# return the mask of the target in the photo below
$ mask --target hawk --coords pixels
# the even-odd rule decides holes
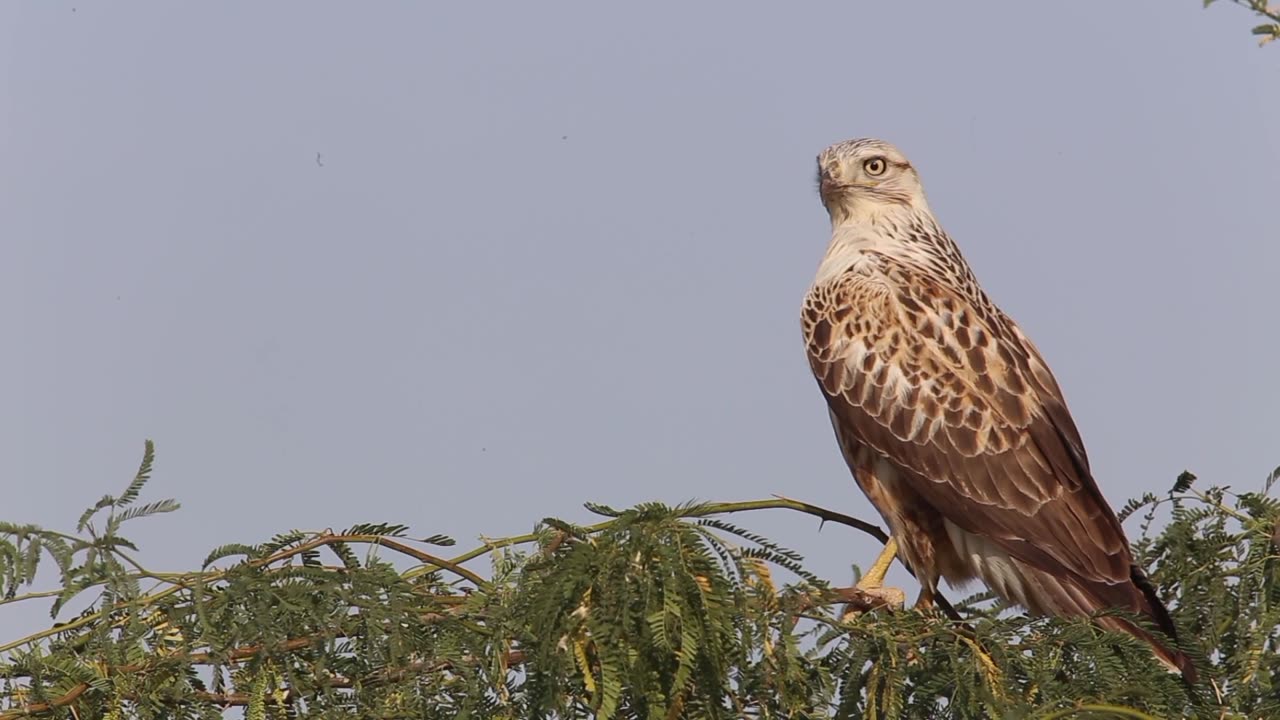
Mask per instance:
[[[1106,628],[1127,632],[1151,644],[1157,659],[1192,682],[1196,673],[1187,656],[1177,649],[1174,623],[1142,569],[1136,565],[1119,521],[1092,477],[1084,445],[1052,372],[1025,333],[987,297],[958,248],[933,217],[916,170],[897,148],[879,139],[856,139],[833,145],[818,155],[819,192],[832,224],[832,239],[802,306],[802,328],[810,365],[827,404],[839,446],[855,480],[890,528],[891,542],[859,586],[863,591],[883,590],[883,576],[896,554],[922,583],[919,607],[931,607],[940,577],[956,586],[978,577],[1001,598],[1039,615],[1084,616],[1106,608],[1128,610],[1150,620],[1167,639],[1116,615],[1097,619]]]

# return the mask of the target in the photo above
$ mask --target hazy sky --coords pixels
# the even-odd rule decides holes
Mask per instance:
[[[1276,274],[1280,264],[1280,47],[1256,48],[1245,10],[1191,0],[1118,3],[827,3],[757,8],[711,3],[92,3],[74,0],[0,5],[0,312],[7,341],[0,357],[0,473],[8,487],[0,518],[70,529],[82,507],[128,482],[148,436],[159,445],[151,496],[181,499],[181,513],[141,523],[132,534],[155,570],[192,569],[215,544],[260,541],[281,530],[389,520],[460,539],[521,533],[546,514],[587,521],[579,503],[753,499],[779,492],[879,521],[844,467],[801,348],[798,307],[830,235],[814,184],[814,156],[829,143],[868,134],[896,142],[920,169],[932,206],[991,294],[1038,343],[1063,386],[1105,493],[1115,506],[1190,469],[1207,481],[1253,489],[1280,460],[1280,333]],[[843,582],[877,547],[851,530],[777,512],[741,519],[804,553],[815,571]],[[0,608],[4,640],[31,620],[11,606]]]

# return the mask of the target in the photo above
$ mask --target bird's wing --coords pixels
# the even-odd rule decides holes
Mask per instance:
[[[1122,529],[1091,477],[1083,444],[1056,383],[1034,347],[1008,318],[983,314],[972,303],[929,274],[881,259],[814,286],[806,299],[802,318],[811,366],[828,399],[838,429],[907,470],[903,476],[916,492],[958,527],[995,541],[1013,556],[1051,573],[1066,571],[1091,582],[1128,583],[1132,562]]]

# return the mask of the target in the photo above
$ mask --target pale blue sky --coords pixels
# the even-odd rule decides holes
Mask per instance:
[[[185,510],[138,526],[144,560],[158,569],[192,568],[217,543],[261,540],[280,530],[389,520],[460,538],[519,533],[548,513],[584,521],[579,502],[758,498],[779,492],[876,520],[843,466],[800,344],[798,306],[829,238],[814,184],[814,156],[830,142],[872,134],[897,143],[920,169],[933,207],[993,296],[1039,344],[1064,388],[1107,497],[1116,505],[1145,490],[1163,490],[1184,467],[1210,481],[1253,488],[1280,459],[1276,270],[1280,265],[1280,48],[1256,48],[1240,8],[1151,0],[1127,3],[821,3],[751,9],[735,3],[384,3],[71,3],[6,3],[0,9],[0,309],[8,343],[0,358],[0,473],[9,488],[0,518],[69,528],[84,505],[128,481],[147,436],[159,443],[152,496],[177,496]],[[841,581],[876,548],[854,532],[780,513],[743,520],[804,553],[815,571]],[[27,618],[0,607],[0,635],[13,636]]]

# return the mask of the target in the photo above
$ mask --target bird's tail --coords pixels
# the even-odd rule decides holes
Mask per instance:
[[[1186,684],[1193,686],[1198,682],[1198,674],[1191,660],[1186,654],[1172,646],[1168,639],[1161,638],[1126,619],[1113,616],[1097,618],[1098,623],[1108,629],[1126,633],[1134,636],[1149,644],[1156,659],[1172,672],[1180,674]]]
[[[1177,630],[1167,609],[1156,594],[1155,589],[1141,569],[1135,566],[1131,570],[1131,580],[1142,594],[1144,602],[1141,611],[1151,619],[1166,637],[1161,638],[1125,619],[1113,616],[1098,619],[1102,625],[1133,635],[1150,644],[1156,658],[1173,672],[1179,673],[1189,686],[1194,686],[1198,681],[1198,674],[1190,658],[1178,648]]]

